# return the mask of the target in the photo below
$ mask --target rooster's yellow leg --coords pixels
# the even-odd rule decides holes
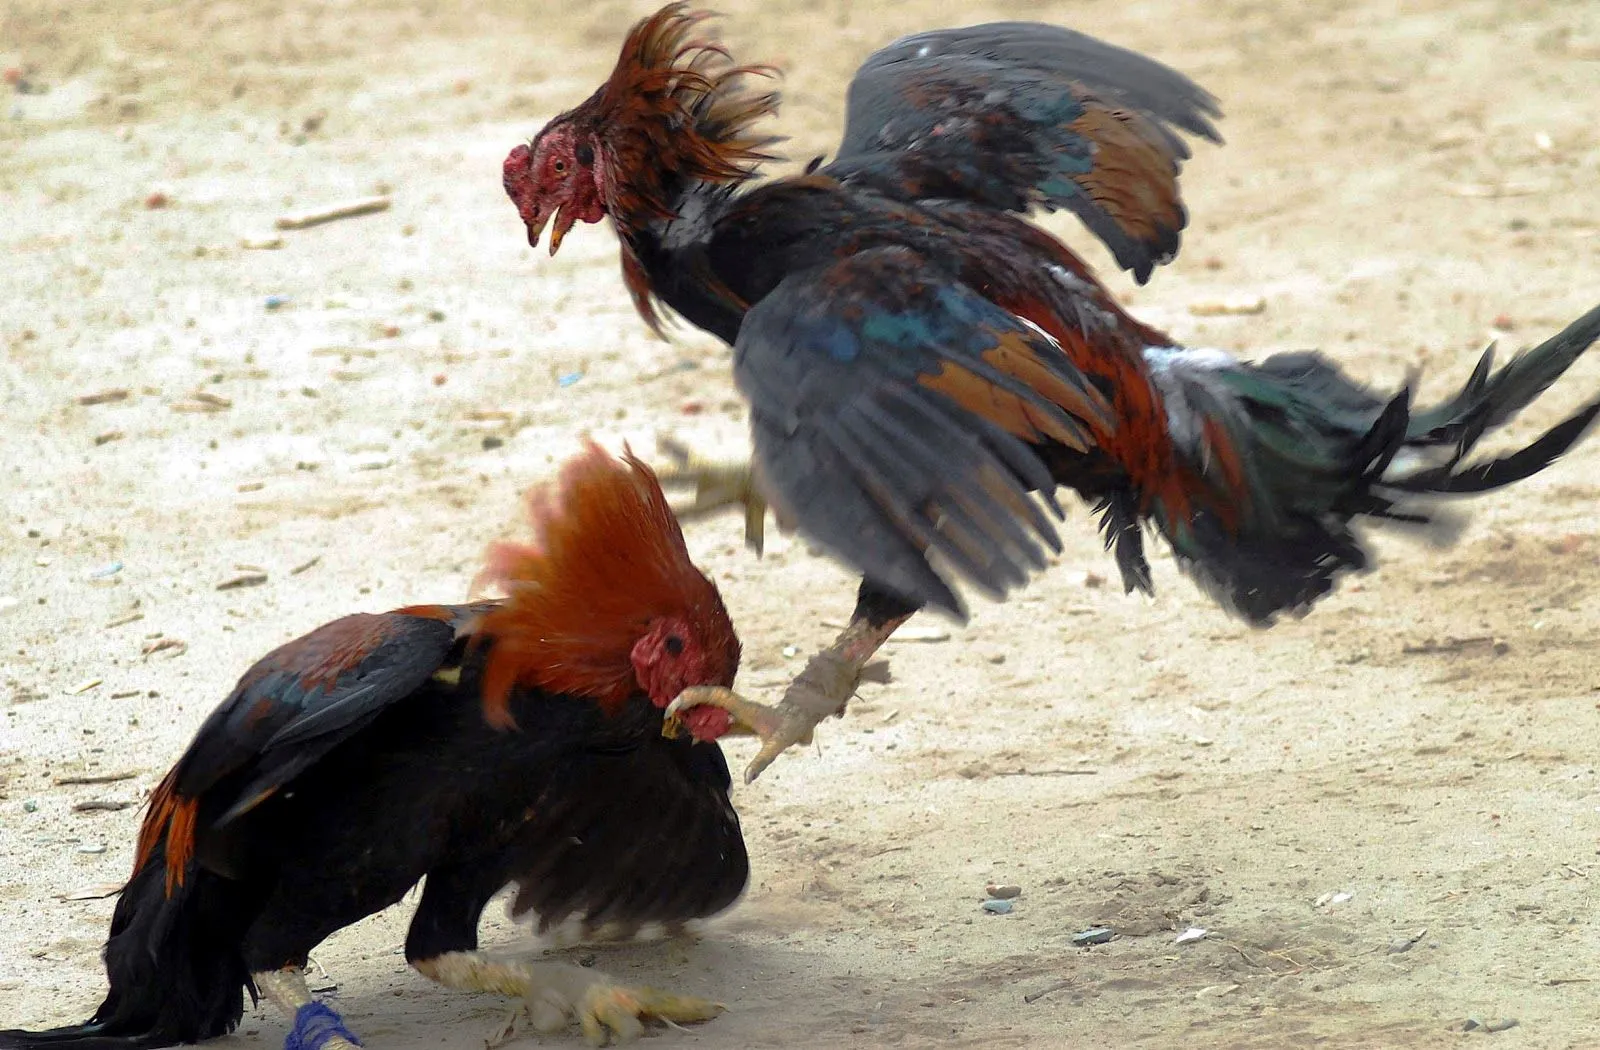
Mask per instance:
[[[275,1005],[291,1023],[293,1029],[285,1043],[286,1047],[317,1046],[325,1050],[355,1050],[361,1043],[345,1026],[338,1014],[325,1004],[314,999],[309,991],[302,967],[287,967],[280,970],[252,973],[252,979],[259,993]]]
[[[810,743],[815,726],[827,717],[841,715],[860,683],[863,671],[881,646],[910,616],[905,615],[879,621],[859,615],[847,625],[832,645],[812,656],[775,707],[753,702],[726,688],[697,687],[684,690],[665,710],[669,719],[676,719],[689,707],[710,706],[729,711],[738,729],[761,738],[762,746],[745,770],[745,783],[751,783],[781,754],[793,745]]]

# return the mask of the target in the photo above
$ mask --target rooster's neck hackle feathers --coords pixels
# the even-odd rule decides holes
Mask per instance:
[[[488,646],[484,670],[483,698],[486,720],[503,729],[516,724],[508,706],[513,688],[522,686],[587,697],[612,712],[639,688],[631,658],[633,648],[654,620],[671,616],[689,621],[711,645],[736,650],[737,638],[715,585],[693,565],[678,523],[652,471],[628,450],[620,461],[591,443],[586,453],[569,462],[555,483],[533,489],[527,499],[536,540],[531,544],[502,542],[492,545],[476,586],[496,585],[508,592],[504,602],[481,618],[476,631]]]
[[[630,238],[653,224],[675,220],[687,195],[713,186],[728,190],[754,177],[758,163],[775,158],[768,150],[779,138],[751,131],[757,121],[778,111],[779,93],[748,91],[747,78],[777,76],[772,66],[735,65],[725,48],[692,34],[711,13],[691,10],[682,2],[669,4],[632,27],[608,82],[570,115],[576,125],[591,129],[599,143],[600,163],[605,164],[606,205],[621,234],[624,277],[639,313],[659,336],[663,333],[651,283]]]
[[[736,66],[721,45],[692,35],[698,25],[712,16],[709,12],[691,11],[682,2],[670,4],[633,27],[624,43],[616,67],[604,86],[573,115],[596,126],[609,157],[614,199],[608,202],[614,218],[624,227],[638,227],[650,221],[675,217],[677,195],[697,183],[736,184],[753,177],[756,165],[772,157],[764,150],[777,139],[750,132],[756,120],[776,112],[779,98],[776,92],[756,93],[746,90],[746,77],[776,75],[768,66]]]

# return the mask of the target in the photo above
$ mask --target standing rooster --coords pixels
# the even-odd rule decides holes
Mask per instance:
[[[396,902],[426,875],[404,949],[412,967],[447,987],[519,996],[536,1026],[551,1030],[576,1018],[593,1044],[638,1033],[642,1017],[703,1021],[721,1009],[707,1001],[618,986],[594,970],[553,962],[494,961],[478,952],[478,919],[490,897],[515,884],[514,912],[537,915],[542,929],[575,915],[589,927],[628,930],[650,921],[673,924],[725,910],[743,891],[749,870],[725,763],[716,744],[662,739],[663,708],[688,685],[732,685],[740,647],[716,588],[690,561],[677,523],[652,473],[630,456],[624,464],[595,448],[565,467],[558,494],[534,493],[535,546],[497,545],[484,578],[509,592],[503,601],[464,606],[421,606],[342,618],[280,648],[252,666],[155,791],[139,836],[135,869],[117,904],[105,953],[110,993],[89,1023],[45,1032],[0,1031],[0,1048],[153,1048],[222,1036],[242,1019],[242,992],[265,994],[294,1023],[285,1050],[359,1046],[335,1012],[310,997],[303,974],[309,952],[328,935]],[[701,737],[726,730],[728,715],[707,708],[690,727]]]
[[[845,132],[836,157],[794,176],[749,186],[771,140],[750,130],[778,101],[745,85],[764,68],[735,66],[719,46],[693,37],[702,16],[673,3],[632,29],[609,81],[505,158],[502,181],[535,243],[550,223],[552,254],[575,222],[611,217],[621,241],[624,277],[642,316],[656,327],[658,300],[733,346],[735,381],[750,402],[754,463],[729,477],[704,469],[701,481],[733,491],[758,531],[763,499],[790,525],[864,574],[854,614],[836,643],[812,659],[774,710],[717,690],[698,690],[668,713],[710,703],[730,710],[764,739],[747,780],[848,701],[870,656],[909,615],[928,605],[964,616],[955,581],[1000,598],[1045,564],[1042,546],[1056,549],[1054,488],[1065,485],[1096,505],[1127,589],[1151,590],[1142,532],[1148,525],[1167,538],[1181,567],[1229,609],[1257,626],[1309,608],[1341,575],[1368,565],[1354,518],[1424,523],[1430,497],[1486,491],[1533,475],[1574,444],[1600,409],[1593,404],[1521,451],[1486,463],[1462,465],[1480,438],[1534,400],[1600,333],[1600,309],[1492,374],[1489,355],[1448,403],[1414,411],[1409,390],[1375,395],[1314,353],[1283,354],[1252,365],[1217,351],[1185,348],[1124,312],[1071,250],[1021,217],[1032,207],[1072,209],[1140,281],[1177,250],[1185,215],[1176,184],[1187,132],[1214,140],[1215,101],[1186,78],[1150,60],[1056,26],[1005,22],[908,36],[870,56],[850,84]]]

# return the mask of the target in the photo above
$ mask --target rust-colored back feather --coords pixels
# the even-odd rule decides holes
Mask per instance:
[[[1018,380],[1035,393],[1086,423],[1082,428],[1045,416],[1021,397],[956,364],[946,361],[937,373],[918,377],[921,384],[944,394],[963,407],[993,422],[1025,441],[1041,444],[1048,440],[1082,453],[1094,444],[1089,425],[1105,431],[1112,423],[1108,404],[1093,391],[1077,389],[1049,369],[1037,356],[1038,350],[1016,332],[999,335],[996,347],[981,354],[984,361],[1000,372]]]
[[[629,451],[620,461],[591,443],[586,453],[568,463],[555,484],[534,488],[527,498],[536,540],[532,544],[494,543],[475,586],[497,585],[507,591],[506,601],[483,616],[475,633],[489,647],[484,674],[485,720],[499,728],[515,727],[508,701],[515,686],[526,686],[590,698],[611,711],[639,688],[631,660],[632,649],[653,619],[676,615],[697,624],[717,648],[738,651],[733,628],[715,586],[692,563],[679,525],[652,471]]]
[[[1124,230],[1141,242],[1158,243],[1186,224],[1174,163],[1161,140],[1159,130],[1138,112],[1110,108],[1091,102],[1070,127],[1102,146],[1096,153],[1093,169],[1074,178],[1092,200],[1107,212]]]
[[[174,768],[152,792],[147,812],[138,833],[134,871],[136,875],[151,860],[157,847],[165,840],[165,887],[168,897],[183,884],[185,870],[194,853],[198,800],[183,798],[177,794],[175,787],[177,772]]]

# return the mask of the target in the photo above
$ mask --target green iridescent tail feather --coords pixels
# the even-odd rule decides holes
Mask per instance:
[[[1557,335],[1493,371],[1492,346],[1459,392],[1439,405],[1413,410],[1409,385],[1393,395],[1380,395],[1352,381],[1327,359],[1313,353],[1280,354],[1255,364],[1242,364],[1218,352],[1160,348],[1147,352],[1154,379],[1165,400],[1174,439],[1215,494],[1181,518],[1154,507],[1151,517],[1172,545],[1181,567],[1231,609],[1253,624],[1269,625],[1280,612],[1301,614],[1332,589],[1341,574],[1368,568],[1371,555],[1352,526],[1358,518],[1425,526],[1438,521],[1440,497],[1484,492],[1520,481],[1540,471],[1574,446],[1600,412],[1596,400],[1518,450],[1471,464],[1466,460],[1485,433],[1507,422],[1548,388],[1600,335],[1599,306]],[[1107,544],[1115,547],[1128,586],[1149,589],[1132,506],[1106,505]]]

